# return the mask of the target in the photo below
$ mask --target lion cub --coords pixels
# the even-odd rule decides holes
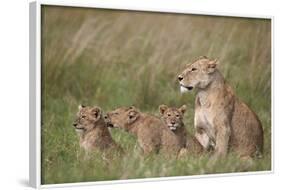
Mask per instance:
[[[167,154],[165,155],[176,155],[181,148],[181,146],[173,132],[168,129],[160,119],[154,116],[148,114],[142,113],[135,108],[136,107],[130,106],[132,107],[122,107],[108,113],[107,118],[112,127],[120,128],[124,130],[137,136],[137,140],[139,145],[143,151],[144,154],[146,155],[152,152],[162,152]]]
[[[102,110],[98,107],[90,107],[82,106],[80,105],[78,109],[77,117],[74,122],[73,125],[76,131],[80,136],[80,145],[88,154],[88,152],[97,150],[103,152],[109,150],[116,150],[120,152],[122,152],[122,148],[116,144],[117,143],[113,140],[102,115]]]
[[[186,110],[186,105],[181,106],[180,108],[170,107],[169,107],[165,105],[160,105],[159,108],[162,120],[165,124],[176,136],[180,144],[185,150],[181,150],[181,155],[183,152],[199,154],[203,152],[203,148],[196,138],[189,133],[188,132],[185,127],[183,121],[183,117]]]
[[[204,147],[214,146],[215,152],[214,158],[226,155],[229,149],[231,149],[238,153],[241,157],[260,156],[263,150],[263,129],[260,121],[256,114],[241,100],[237,97],[230,86],[226,82],[222,74],[217,68],[217,59],[213,60],[203,56],[187,66],[178,77],[178,78],[182,92],[194,89],[196,89],[195,110],[194,123],[196,131],[196,137]]]

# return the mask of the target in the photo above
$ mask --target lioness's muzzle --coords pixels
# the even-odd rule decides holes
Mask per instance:
[[[180,84],[181,87],[186,89],[190,91],[191,90],[193,89],[193,86],[187,86]]]

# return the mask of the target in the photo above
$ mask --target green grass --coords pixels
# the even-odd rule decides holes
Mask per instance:
[[[178,14],[168,14],[101,10],[93,9],[65,8],[51,7],[45,6],[42,11],[43,18],[42,47],[42,184],[108,180],[153,177],[176,176],[232,172],[261,171],[271,169],[271,27],[269,20],[197,16]],[[102,160],[98,153],[89,160],[83,159],[83,152],[79,147],[78,138],[72,126],[73,121],[79,104],[96,105],[102,107],[105,112],[124,105],[134,105],[143,111],[158,114],[158,105],[163,104],[178,106],[185,104],[189,107],[184,120],[187,128],[192,134],[193,130],[194,100],[195,93],[180,95],[176,77],[184,65],[201,55],[206,55],[220,60],[219,68],[238,96],[250,106],[257,114],[262,122],[265,133],[264,152],[264,158],[255,161],[252,165],[239,159],[231,152],[226,159],[212,166],[207,165],[209,155],[198,157],[190,157],[179,160],[166,159],[161,155],[154,155],[144,158],[140,155],[135,137],[119,130],[111,130],[114,139],[124,148],[127,153],[124,157],[117,157],[109,163]]]

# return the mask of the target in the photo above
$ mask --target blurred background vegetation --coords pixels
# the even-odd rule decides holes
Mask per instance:
[[[257,19],[175,14],[80,8],[46,6],[42,7],[42,183],[44,184],[151,177],[174,176],[232,172],[237,172],[267,170],[271,170],[271,21],[267,19]],[[185,103],[188,107],[185,119],[186,128],[193,133],[194,92],[181,95],[176,78],[185,65],[201,55],[205,55],[220,60],[219,68],[238,96],[250,106],[257,114],[261,120],[265,133],[264,157],[249,164],[237,159],[236,155],[230,154],[224,161],[212,166],[207,165],[208,156],[185,158],[181,160],[166,160],[160,155],[155,155],[145,158],[139,155],[135,138],[124,132],[116,130],[111,130],[113,137],[129,154],[121,158],[117,158],[108,163],[104,162],[98,154],[90,160],[84,160],[79,145],[78,138],[72,125],[79,104],[92,105],[98,105],[106,112],[119,106],[134,105],[143,111],[158,114],[158,106],[163,103],[172,106],[180,106]]]

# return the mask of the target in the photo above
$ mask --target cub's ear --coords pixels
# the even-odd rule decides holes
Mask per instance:
[[[78,106],[78,109],[81,110],[81,109],[87,107],[81,104]]]
[[[97,107],[93,107],[91,110],[91,112],[95,118],[99,118],[102,114],[102,112],[101,108]]]
[[[160,105],[159,107],[159,111],[163,116],[164,112],[168,109],[168,106],[164,105]]]
[[[186,109],[186,105],[182,105],[178,110],[183,114],[185,113]]]
[[[136,109],[135,106],[133,106],[133,105],[129,107],[129,110],[133,110],[134,109],[135,110]]]
[[[128,123],[132,123],[133,122],[137,119],[139,115],[137,111],[133,110],[131,111],[129,111],[128,116]]]
[[[211,73],[215,71],[218,63],[218,59],[215,59],[208,62],[208,73]]]

